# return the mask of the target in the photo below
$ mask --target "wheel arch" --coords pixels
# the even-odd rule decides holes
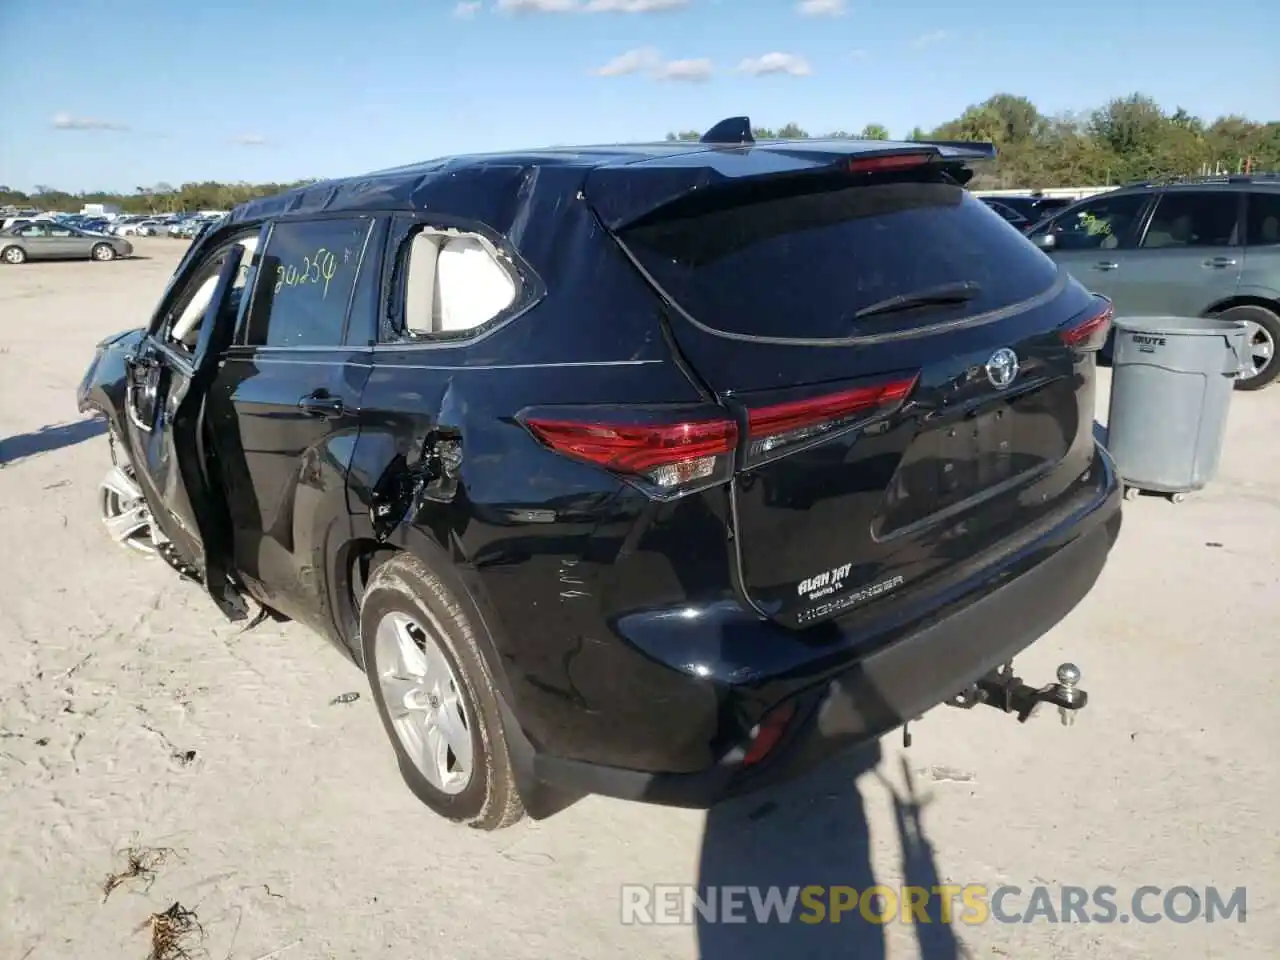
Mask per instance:
[[[385,540],[363,534],[359,530],[335,551],[331,575],[331,595],[336,627],[356,662],[363,667],[363,656],[360,648],[358,595],[378,567],[392,557],[405,553],[414,556],[432,573],[440,577],[462,605],[469,618],[476,626],[476,641],[497,688],[506,703],[511,704],[512,691],[500,650],[504,645],[496,612],[488,601],[482,585],[477,578],[451,559],[449,554],[430,533],[413,524],[402,522]]]
[[[528,737],[512,706],[516,701],[501,652],[506,640],[496,613],[477,578],[456,562],[428,531],[404,521],[385,540],[357,533],[334,552],[332,604],[336,623],[355,662],[364,668],[358,625],[359,618],[356,593],[383,562],[402,554],[412,555],[446,583],[475,626],[474,638],[492,679],[502,719],[503,731],[512,765],[526,810],[535,820],[544,818],[577,798],[544,785],[535,772],[536,747]]]
[[[1256,294],[1236,294],[1214,304],[1203,312],[1206,317],[1216,316],[1232,308],[1244,306],[1257,306],[1280,314],[1280,296],[1268,298],[1267,296]]]

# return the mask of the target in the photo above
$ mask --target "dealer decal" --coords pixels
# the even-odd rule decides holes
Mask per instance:
[[[852,563],[847,563],[835,568],[805,579],[798,586],[798,594],[812,601],[839,591],[842,587],[842,583],[852,570]]]

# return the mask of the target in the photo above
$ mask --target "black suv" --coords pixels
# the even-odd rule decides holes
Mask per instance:
[[[1248,339],[1249,360],[1234,384],[1239,390],[1257,390],[1280,377],[1277,346],[1280,341],[1280,175],[1258,174],[1136,183],[1080,201],[1027,231],[1030,238],[1092,290],[1111,299],[1120,315],[1210,316],[1243,322]]]
[[[752,142],[746,118],[732,118],[697,143],[564,149],[454,158],[311,186],[238,207],[191,246],[148,325],[102,342],[79,389],[79,404],[109,417],[115,463],[100,489],[105,523],[119,541],[159,553],[204,588],[227,617],[291,617],[321,632],[363,666],[407,784],[434,811],[481,828],[497,828],[586,792],[699,807],[802,769],[815,759],[898,727],[939,703],[987,703],[1022,714],[1046,699],[1069,711],[1085,703],[1072,667],[1041,689],[1018,681],[1006,665],[1075,606],[1097,579],[1120,528],[1120,489],[1111,459],[1093,440],[1095,354],[1111,311],[963,187],[991,146],[861,141]]]

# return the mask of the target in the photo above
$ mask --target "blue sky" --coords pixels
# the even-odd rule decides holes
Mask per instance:
[[[457,152],[659,138],[672,129],[704,129],[723,116],[747,113],[758,126],[795,121],[813,133],[883,122],[895,136],[940,123],[995,92],[1026,94],[1046,112],[1087,109],[1135,89],[1208,118],[1236,112],[1257,120],[1279,119],[1280,63],[1274,47],[1280,24],[1278,0],[1241,0],[1219,11],[1183,0],[1156,5],[1120,0],[1080,0],[1064,5],[994,0],[978,6],[925,0],[550,0],[225,0],[0,0],[0,90],[0,183],[24,190],[41,183],[68,190],[113,189],[204,179],[262,181],[349,174]]]

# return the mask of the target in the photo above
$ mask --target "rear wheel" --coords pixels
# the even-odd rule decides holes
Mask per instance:
[[[1254,305],[1245,305],[1227,309],[1217,317],[1223,320],[1241,321],[1246,327],[1246,358],[1245,367],[1235,382],[1235,389],[1247,391],[1257,390],[1273,382],[1280,374],[1280,365],[1277,361],[1277,345],[1280,341],[1280,315],[1265,307]]]
[[[100,262],[107,262],[115,259],[116,254],[114,249],[110,244],[104,243],[98,243],[92,249],[91,254],[93,259]]]
[[[364,661],[375,703],[396,755],[402,776],[413,793],[427,806],[445,818],[483,830],[501,829],[518,821],[524,813],[514,778],[493,683],[474,636],[479,626],[472,623],[447,586],[415,557],[402,553],[381,564],[372,575],[360,606],[360,627]]]
[[[25,252],[21,247],[15,246],[10,246],[5,248],[0,254],[0,258],[6,263],[12,265],[19,265],[25,263],[27,258]]]

